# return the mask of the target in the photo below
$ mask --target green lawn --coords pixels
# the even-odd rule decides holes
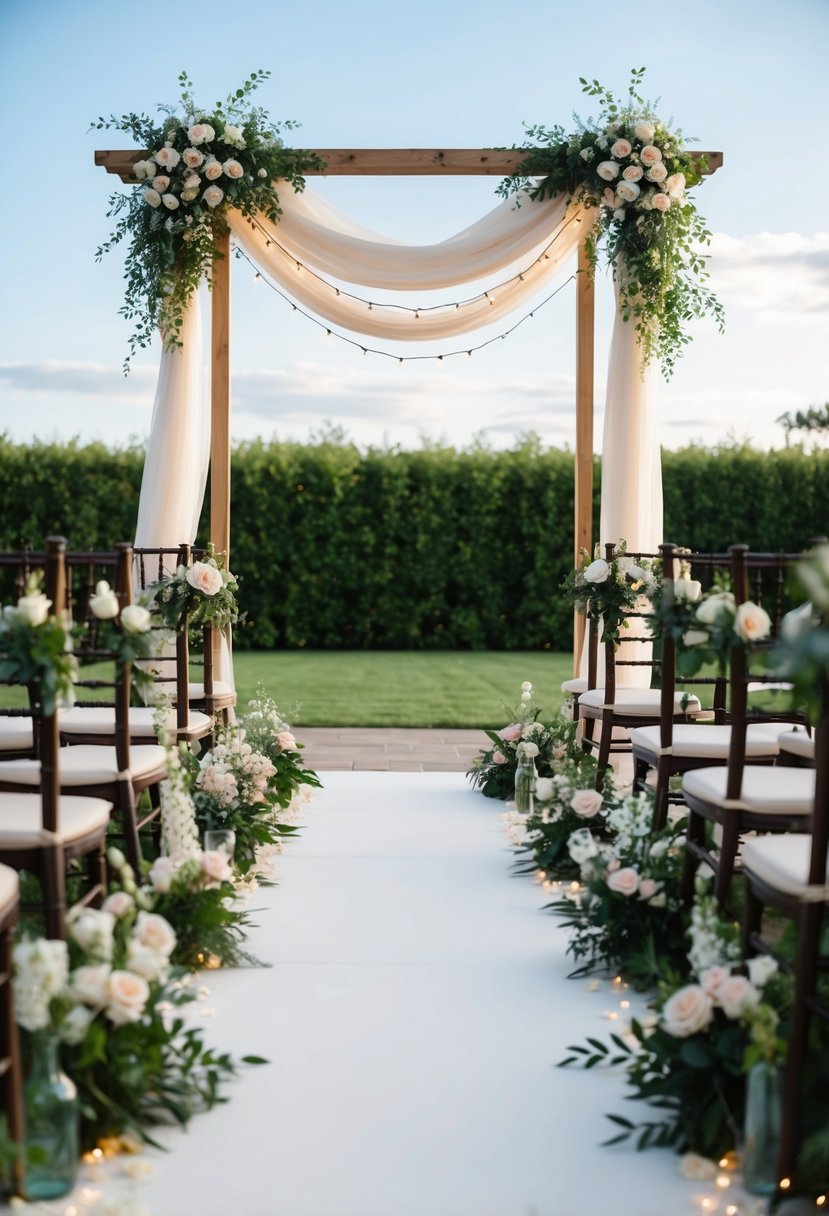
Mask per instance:
[[[533,652],[373,652],[360,651],[236,652],[234,662],[240,707],[244,709],[260,681],[291,723],[307,726],[485,727],[503,725],[504,706],[513,707],[519,700],[522,681],[532,681],[535,699],[547,716],[556,712],[561,702],[560,683],[572,675],[572,658],[568,655]]]

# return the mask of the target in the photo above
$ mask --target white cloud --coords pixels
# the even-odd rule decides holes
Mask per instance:
[[[812,238],[795,233],[763,233],[737,238],[720,233],[714,235],[710,251],[710,284],[728,310],[744,311],[753,321],[764,324],[800,325],[804,323],[826,324],[826,314],[829,309],[829,233],[817,233]]]
[[[151,367],[135,368],[128,377],[124,377],[119,369],[101,364],[49,360],[41,362],[0,362],[0,383],[22,393],[72,394],[92,398],[126,399],[149,398],[151,404],[157,371]]]

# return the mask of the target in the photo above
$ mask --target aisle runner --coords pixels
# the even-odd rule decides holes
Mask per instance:
[[[499,815],[501,807],[469,789],[460,773],[328,773],[301,836],[278,862],[279,886],[254,898],[259,925],[250,947],[273,968],[209,974],[212,1042],[237,1053],[262,1052],[272,1066],[251,1070],[232,1089],[230,1104],[194,1121],[189,1135],[165,1135],[171,1154],[154,1156],[155,1173],[139,1194],[153,1216],[679,1216],[699,1210],[694,1185],[682,1182],[672,1153],[596,1147],[609,1131],[603,1112],[624,1110],[619,1076],[555,1069],[567,1044],[612,1028],[602,1014],[619,1008],[618,994],[587,992],[583,981],[566,982],[565,937],[542,907],[546,894],[526,878],[514,878]]]

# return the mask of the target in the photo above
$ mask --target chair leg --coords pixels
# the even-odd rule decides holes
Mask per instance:
[[[752,938],[761,936],[763,912],[764,905],[756,895],[750,881],[745,882],[745,906],[742,925],[742,947],[741,952],[743,960],[753,957],[756,951],[752,943]]]
[[[736,856],[739,843],[739,822],[736,815],[727,815],[724,823],[714,886],[714,893],[720,907],[724,909],[727,903],[736,862]]]
[[[809,1018],[808,1000],[815,994],[822,908],[821,904],[805,904],[799,917],[798,952],[795,975],[795,984],[784,1077],[780,1146],[777,1160],[778,1178],[791,1178],[795,1166],[797,1151],[801,1083],[808,1046]]]
[[[697,861],[690,849],[686,846],[683,862],[683,867],[680,886],[681,901],[687,906],[693,902]],[[687,842],[702,847],[705,842],[705,819],[689,808],[687,834]]]
[[[22,1066],[18,1032],[14,1011],[13,987],[11,982],[13,929],[9,925],[3,932],[0,947],[0,969],[6,977],[0,998],[5,1028],[5,1040],[0,1049],[7,1059],[7,1066],[0,1082],[0,1096],[3,1100],[2,1107],[8,1118],[8,1127],[11,1140],[22,1146],[24,1138],[24,1130],[22,1100]],[[23,1171],[21,1158],[16,1162],[13,1175],[15,1193],[22,1194]]]
[[[90,906],[99,907],[106,895],[108,887],[106,858],[105,853],[105,842],[102,840],[96,849],[90,852],[86,856],[87,879],[90,889],[100,891],[90,902]]]
[[[600,793],[603,789],[606,771],[609,766],[610,749],[613,729],[609,719],[609,714],[602,717],[597,763],[598,765],[596,788]]]
[[[119,783],[119,792],[118,807],[121,821],[127,860],[138,875],[141,871],[141,852],[137,822],[137,816],[135,794],[131,781],[124,780]]]
[[[652,826],[654,831],[661,831],[666,826],[669,803],[669,785],[671,774],[671,766],[665,757],[660,757],[656,767],[655,800]]]
[[[65,939],[66,935],[65,919],[66,907],[65,874],[65,861],[62,847],[51,847],[43,850],[43,859],[41,871],[41,878],[46,924],[46,936],[51,939]]]

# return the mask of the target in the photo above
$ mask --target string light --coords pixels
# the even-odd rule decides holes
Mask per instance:
[[[436,360],[441,361],[448,358],[465,354],[471,359],[473,353],[483,349],[497,341],[504,340],[567,287],[571,283],[576,281],[575,273],[563,282],[548,296],[506,330],[486,340],[471,348],[446,351],[435,354],[400,356],[392,352],[366,346],[359,342],[331,329],[314,315],[298,305],[284,292],[265,275],[257,271],[260,281],[264,282],[281,298],[291,305],[292,311],[298,313],[325,331],[326,336],[336,338],[356,348],[364,355],[370,354],[396,361],[399,365],[408,362]],[[255,263],[245,250],[234,243],[234,252],[237,257],[242,258],[255,270]],[[367,306],[370,311],[374,305],[367,301]],[[456,310],[461,305],[455,304]]]

